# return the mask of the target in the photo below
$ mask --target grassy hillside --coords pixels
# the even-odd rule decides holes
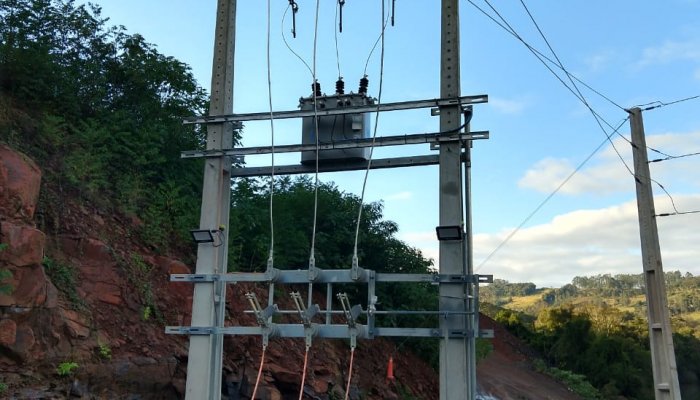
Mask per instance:
[[[547,367],[571,371],[582,375],[597,388],[602,398],[652,399],[653,395],[644,284],[642,275],[600,275],[588,277],[577,277],[561,288],[537,288],[533,283],[511,283],[501,280],[481,289],[482,300],[496,305],[483,308],[498,321],[504,324],[515,334],[540,351]],[[669,310],[671,314],[679,376],[684,398],[700,398],[700,285],[700,277],[675,271],[666,273],[666,281]]]

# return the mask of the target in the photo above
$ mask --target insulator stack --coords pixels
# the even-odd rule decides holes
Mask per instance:
[[[321,97],[322,95],[320,82],[316,81],[311,85],[312,89],[312,92],[316,94],[314,95],[317,97]]]
[[[336,88],[336,94],[340,94],[338,95],[344,94],[344,87],[345,85],[343,79],[342,81],[342,77],[340,77],[336,82],[335,86]]]
[[[368,89],[368,85],[369,81],[366,74],[365,76],[364,76],[364,77],[360,79],[359,88],[358,93],[362,95],[367,95]]]

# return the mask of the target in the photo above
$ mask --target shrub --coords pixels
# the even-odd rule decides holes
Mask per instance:
[[[61,362],[56,369],[57,374],[60,376],[67,376],[71,375],[74,371],[74,370],[78,368],[79,365],[75,362],[69,361],[71,362]]]

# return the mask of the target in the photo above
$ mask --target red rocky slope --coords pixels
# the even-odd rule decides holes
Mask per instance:
[[[0,369],[3,381],[8,387],[2,396],[21,399],[79,398],[84,399],[140,398],[145,399],[177,399],[183,396],[187,356],[187,338],[164,335],[164,325],[188,325],[192,288],[189,284],[168,282],[168,274],[191,272],[180,254],[159,255],[135,238],[142,223],[138,218],[109,213],[61,192],[60,188],[41,186],[41,170],[30,158],[0,144],[0,242],[6,245],[0,253],[0,268],[11,271],[12,294],[0,295]],[[400,399],[402,391],[420,399],[438,399],[437,376],[431,368],[410,353],[397,350],[392,341],[361,341],[356,353],[351,398],[380,399]],[[479,365],[478,372],[482,389],[503,399],[576,399],[563,386],[531,370],[517,340],[496,325],[495,352]],[[346,342],[318,340],[310,351],[307,385],[308,398],[326,399],[343,397],[350,353]],[[304,348],[302,340],[273,340],[267,353],[259,399],[297,399]],[[224,377],[230,398],[250,398],[262,348],[258,337],[227,337],[225,341],[225,360]],[[231,324],[253,324],[251,316],[241,317],[244,306],[244,293],[253,289],[264,299],[261,289],[240,284],[229,286],[227,301]],[[394,357],[396,381],[386,382],[386,366],[389,356]],[[67,376],[59,376],[55,369],[68,361],[79,366]]]

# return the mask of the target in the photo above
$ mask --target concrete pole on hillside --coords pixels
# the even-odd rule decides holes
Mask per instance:
[[[655,400],[680,400],[681,396],[667,301],[664,272],[663,271],[653,196],[641,110],[637,108],[629,109],[631,126],[631,137],[634,160],[634,164],[643,267],[645,281],[650,343],[652,362],[655,396]]]
[[[468,340],[474,340],[475,332],[468,329],[466,312],[466,290],[464,284],[441,284],[439,288],[439,307],[441,311],[456,312],[440,319],[440,328],[444,336],[440,341],[440,400],[474,400],[475,383],[470,380],[471,376],[468,372]],[[461,143],[457,141],[440,143],[439,148],[439,226],[461,226],[463,222],[461,166],[462,160]],[[440,95],[442,99],[460,97],[460,39],[459,0],[441,0],[441,32]],[[441,240],[439,251],[439,274],[465,275],[463,262],[464,242],[455,240],[451,241]],[[462,124],[462,111],[460,104],[440,106],[440,132],[456,132]],[[464,332],[462,336],[453,337],[452,332]]]
[[[216,243],[199,243],[198,248],[196,270],[196,274],[218,274],[227,273],[228,233],[231,187],[231,159],[227,156],[205,159],[200,229],[217,230]],[[233,110],[233,90],[236,0],[219,0],[217,6],[210,106],[209,115],[231,114]],[[204,335],[190,335],[186,388],[186,400],[215,400],[221,398],[221,383],[223,348],[223,335],[219,333]],[[195,283],[193,301],[191,326],[208,327],[223,327],[226,297],[226,284],[220,281]],[[232,148],[232,125],[228,123],[207,124],[207,150],[228,149]]]

